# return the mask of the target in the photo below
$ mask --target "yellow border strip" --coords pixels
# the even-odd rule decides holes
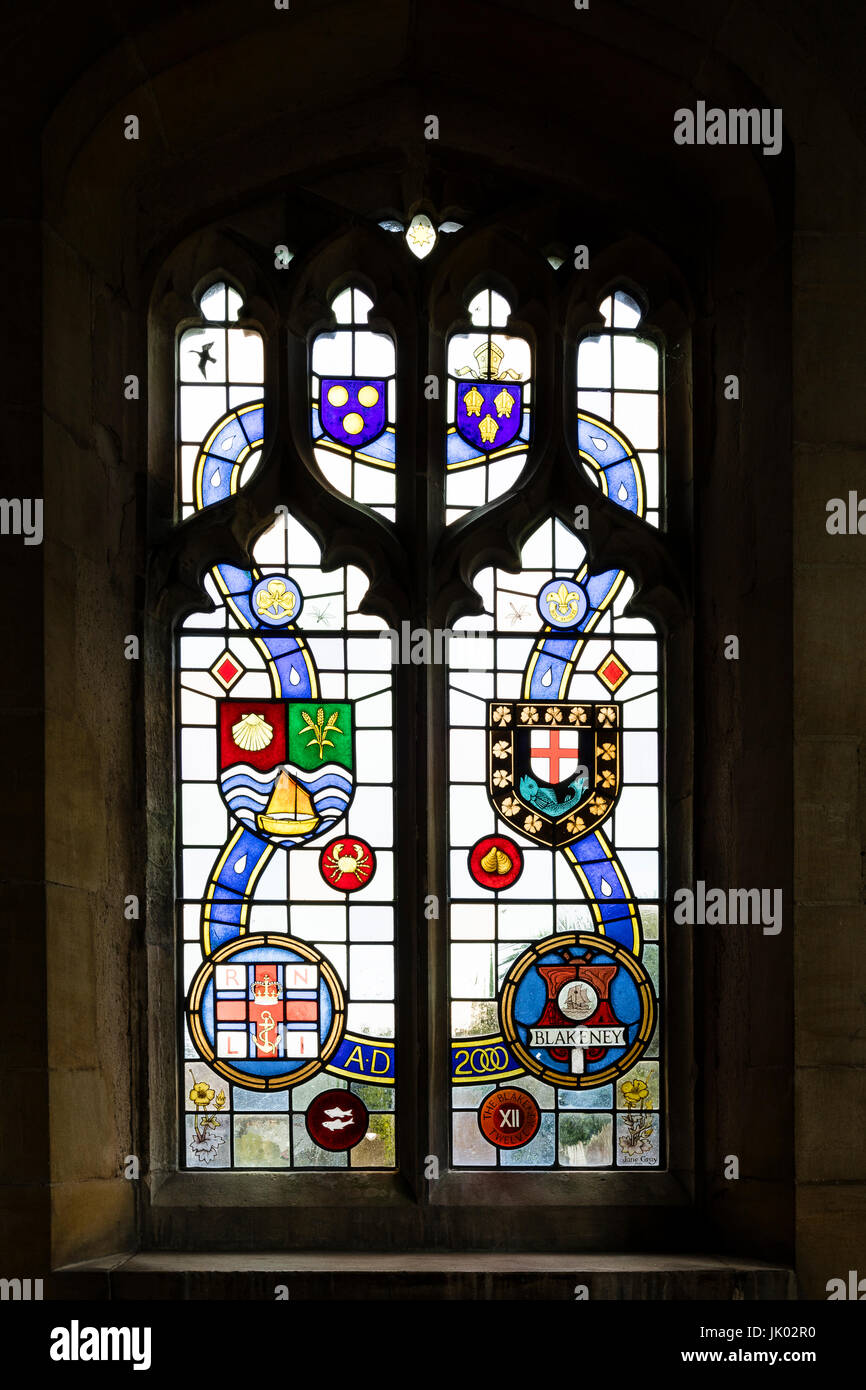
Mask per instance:
[[[643,480],[643,467],[637,450],[614,426],[600,417],[578,410],[577,418],[590,426],[598,422],[612,435],[625,451],[626,457],[616,463],[631,462],[635,476],[637,491],[637,509],[634,515],[641,519],[645,519],[646,507],[646,498]],[[588,463],[599,476],[600,488],[605,496],[609,496],[606,476],[599,462],[590,454],[584,450],[578,449],[579,457]]]
[[[325,452],[330,452],[341,457],[350,457],[354,453],[356,461],[360,461],[384,471],[392,472],[396,471],[396,460],[384,460],[376,458],[357,449],[353,450],[348,446],[342,445],[335,441],[328,435],[323,435],[312,441],[314,450],[319,449]],[[387,426],[383,434],[390,434],[396,438],[396,429],[392,426]],[[325,439],[328,443],[322,443]],[[381,434],[377,438],[382,438]]]
[[[254,410],[263,408],[263,399],[255,402],[245,404],[227,412],[223,415],[202,444],[193,469],[193,492],[197,512],[204,509],[202,490],[203,468],[211,446],[226,424],[227,417],[240,417]],[[237,460],[220,459],[219,462],[229,463],[232,468],[229,495],[234,495],[238,489],[238,479],[243,464],[252,452],[263,447],[263,437],[259,440],[247,443]]]

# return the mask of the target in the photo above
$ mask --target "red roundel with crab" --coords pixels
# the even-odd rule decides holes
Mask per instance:
[[[479,840],[469,853],[468,864],[470,874],[479,885],[494,891],[500,891],[511,886],[521,874],[523,867],[523,857],[517,844],[509,838],[501,835],[493,835]]]
[[[365,886],[374,874],[376,866],[375,854],[371,846],[365,841],[353,836],[345,836],[333,840],[327,844],[320,855],[320,871],[326,882],[339,891],[351,892]]]

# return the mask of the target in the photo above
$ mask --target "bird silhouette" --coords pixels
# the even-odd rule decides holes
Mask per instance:
[[[216,365],[216,358],[210,355],[210,350],[213,345],[213,339],[209,342],[203,344],[201,348],[191,348],[190,352],[198,356],[199,360],[198,365],[202,376],[206,378],[206,366],[208,362]]]

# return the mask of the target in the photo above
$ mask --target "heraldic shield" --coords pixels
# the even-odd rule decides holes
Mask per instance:
[[[353,798],[355,785],[353,720],[353,702],[310,699],[246,700],[233,698],[219,700],[220,793],[230,812],[256,836],[285,848],[322,835],[344,815]]]
[[[384,379],[360,378],[328,378],[321,379],[321,418],[324,429],[334,440],[348,447],[359,448],[377,438],[386,428],[387,388]]]
[[[498,814],[518,831],[553,849],[563,848],[595,830],[612,812],[621,790],[621,714],[617,704],[559,702],[547,703],[492,701],[488,707],[488,796]]]
[[[488,453],[508,446],[519,433],[522,424],[523,397],[521,385],[510,381],[505,385],[501,379],[487,382],[475,380],[458,384],[456,426],[459,433],[467,443]]]

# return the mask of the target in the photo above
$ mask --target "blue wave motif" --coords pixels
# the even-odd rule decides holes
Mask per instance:
[[[330,824],[345,814],[354,790],[352,777],[342,765],[334,763],[326,764],[315,771],[302,770],[287,762],[263,772],[247,764],[235,764],[220,776],[220,787],[223,798],[233,815],[258,835],[264,834],[257,826],[255,816],[266,808],[280,772],[285,769],[309,795],[315,810],[322,820]],[[295,843],[320,835],[326,827],[321,826],[301,837]],[[268,835],[269,840],[291,847],[279,838]]]

